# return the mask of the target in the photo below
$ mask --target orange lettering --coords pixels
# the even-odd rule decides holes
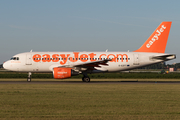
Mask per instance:
[[[101,54],[99,57],[100,61],[101,60],[103,59],[100,57],[105,56],[107,55],[105,54]]]
[[[96,61],[94,58],[95,55],[96,57],[96,54],[92,53],[89,54],[90,58],[91,61]]]
[[[86,62],[88,61],[88,57],[90,57],[90,61],[96,61],[96,54],[92,53],[88,54],[89,55],[85,54],[81,54],[79,57],[79,52],[73,52],[74,56],[75,57],[71,56],[73,57],[69,57],[71,55],[69,54],[53,54],[52,57],[52,59],[51,59],[51,56],[49,54],[45,54],[41,56],[42,55],[38,54],[33,55],[33,61],[36,62],[40,62],[42,59],[42,62],[51,62],[51,61],[52,60],[53,63],[54,62],[58,62],[60,60],[59,57],[63,58],[62,59],[62,61],[60,61],[60,64],[63,65],[67,63],[68,59],[69,58],[69,61],[72,62],[77,62],[79,58],[81,60],[79,61]],[[123,60],[127,60],[125,61],[128,62],[128,55],[126,54],[115,54],[117,55],[111,54],[102,54],[100,55],[98,60],[102,60],[102,57],[106,57],[107,55],[107,59],[113,59],[109,62],[118,62],[118,60],[122,60],[120,61],[123,62]],[[120,59],[116,59],[118,58],[120,57]]]
[[[121,57],[121,62],[123,62],[123,56],[126,56],[126,62],[128,62],[128,58],[127,54],[122,54],[117,54],[117,59],[119,56],[120,55]],[[118,63],[118,60],[117,61]]]
[[[69,57],[69,59],[71,62],[75,62],[78,61],[79,52],[74,52],[74,60],[73,57]]]
[[[41,56],[42,55],[37,54],[36,53],[33,57],[34,62],[40,62]]]
[[[68,53],[66,57],[65,54],[60,54],[60,55],[63,59],[63,61],[60,61],[61,66],[62,65],[66,64],[67,61],[69,56],[71,55],[69,54]]]
[[[52,57],[52,62],[58,62],[59,60],[59,55],[57,54],[53,54]]]
[[[50,62],[51,60],[50,59],[50,55],[49,54],[45,54],[41,56],[43,57],[42,60],[44,62]]]
[[[109,56],[113,56],[113,59],[109,62],[116,62],[116,58],[114,54],[109,54],[107,57],[108,60],[109,58]]]
[[[80,56],[80,60],[83,62],[89,61],[87,60],[88,56],[87,54],[83,54]]]

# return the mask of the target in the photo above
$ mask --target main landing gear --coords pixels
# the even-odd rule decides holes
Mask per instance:
[[[83,77],[82,80],[84,82],[90,82],[90,78],[88,77]]]
[[[31,82],[31,72],[29,72],[28,75],[27,82]]]
[[[82,81],[85,82],[90,82],[90,79],[88,75],[86,74],[88,73],[83,73]]]

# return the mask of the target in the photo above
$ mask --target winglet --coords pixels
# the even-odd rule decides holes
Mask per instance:
[[[171,24],[173,22],[162,22],[158,27],[147,40],[139,49],[134,51],[135,52],[149,52],[160,53],[164,53],[165,51],[166,46],[170,30]]]

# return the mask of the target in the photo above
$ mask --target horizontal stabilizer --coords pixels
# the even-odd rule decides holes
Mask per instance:
[[[150,59],[157,60],[165,60],[163,61],[174,59],[176,58],[176,55],[174,54],[171,54],[167,55],[162,55],[158,56],[154,56]]]

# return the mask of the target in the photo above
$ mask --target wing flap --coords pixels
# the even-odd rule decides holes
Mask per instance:
[[[95,68],[93,67],[102,67],[98,65],[103,65],[107,66],[109,65],[107,63],[112,60],[110,59],[106,59],[104,60],[96,61],[81,63],[82,64],[73,65],[73,67],[83,67],[87,68],[91,67]]]

